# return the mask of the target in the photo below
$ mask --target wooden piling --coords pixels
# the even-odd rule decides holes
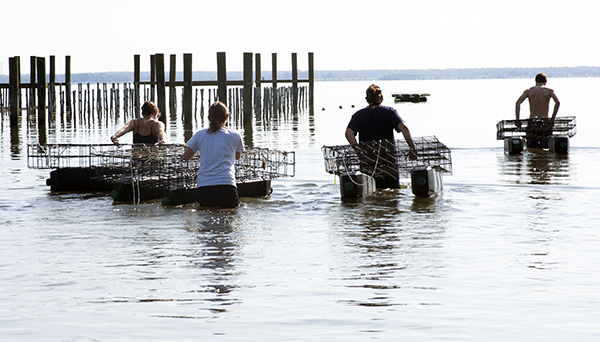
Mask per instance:
[[[292,110],[294,114],[297,112],[298,106],[298,79],[297,58],[297,53],[292,53]]]
[[[243,88],[243,122],[248,123],[252,122],[252,111],[253,103],[252,99],[253,87],[253,53],[244,53],[243,72],[244,77]]]
[[[56,113],[56,104],[55,85],[56,81],[55,62],[55,56],[51,55],[49,59],[49,80],[48,101],[49,113]]]
[[[227,83],[226,60],[226,56],[225,52],[217,52],[217,68],[218,90],[218,100],[222,102],[227,106]]]
[[[135,115],[140,112],[140,55],[134,55],[134,115]]]
[[[45,126],[46,124],[46,80],[45,57],[36,57],[37,73],[37,90],[38,96],[37,98],[38,102],[37,106],[38,118],[38,126],[42,125]]]
[[[169,105],[171,116],[171,118],[174,118],[176,111],[176,90],[175,86],[176,78],[176,55],[172,54],[170,56],[169,83]]]
[[[161,121],[165,124],[165,130],[167,129],[166,110],[166,101],[165,78],[165,71],[164,54],[156,54],[155,59],[157,92],[157,105],[160,113],[162,113],[159,119]]]
[[[149,101],[155,102],[155,98],[156,80],[156,56],[151,54],[150,59],[150,94]]]
[[[72,113],[71,104],[71,56],[65,56],[65,77],[66,107],[67,105],[66,111],[70,113],[71,111]]]
[[[314,115],[314,53],[309,51],[308,56],[308,67],[309,89],[309,100],[308,98],[309,112]]]
[[[261,101],[262,93],[262,82],[261,84],[262,79],[261,62],[261,57],[260,53],[256,53],[255,56],[255,81],[256,93],[254,97],[254,104],[256,108],[256,113],[260,113],[261,111],[261,107],[262,99]]]
[[[10,116],[10,120],[11,126],[17,126],[18,124],[19,109],[20,95],[20,82],[21,78],[20,71],[20,56],[16,56],[9,58],[9,90]]]
[[[262,76],[261,73],[262,73],[261,68],[261,57],[260,53],[256,53],[255,56],[255,86],[260,89],[261,87]]]
[[[277,53],[272,53],[272,104],[273,112],[276,112],[277,108]]]
[[[37,89],[36,84],[37,80],[36,73],[36,69],[37,61],[36,56],[30,56],[30,79],[29,98],[27,111],[35,110],[34,109],[36,102],[36,91]]]
[[[192,79],[193,75],[192,68],[192,54],[186,53],[188,54],[184,54],[184,72],[183,70],[184,82],[183,97],[182,112],[184,119],[184,123],[192,123],[192,101],[193,97],[192,90]]]

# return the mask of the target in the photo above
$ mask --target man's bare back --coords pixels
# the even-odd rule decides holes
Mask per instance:
[[[516,119],[519,120],[521,103],[527,98],[529,99],[530,114],[530,118],[548,118],[549,104],[550,99],[553,99],[555,103],[552,118],[553,120],[556,116],[560,105],[560,103],[553,90],[545,87],[545,75],[542,74],[543,78],[541,79],[536,76],[536,85],[524,91],[517,101],[516,104]]]

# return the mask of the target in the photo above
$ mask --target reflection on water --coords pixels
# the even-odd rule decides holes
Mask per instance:
[[[210,272],[204,274],[203,280],[205,288],[201,291],[214,293],[216,297],[207,300],[216,305],[228,306],[239,301],[231,296],[231,292],[237,287],[235,263],[239,249],[238,237],[236,233],[236,227],[240,227],[239,219],[236,210],[203,210],[198,213],[197,221],[189,221],[186,229],[196,233],[197,241],[192,245],[199,248],[191,252],[190,258],[194,259],[193,266]],[[211,308],[212,312],[226,312],[226,309]]]
[[[340,211],[332,215],[342,215],[344,219],[338,221],[331,217],[334,232],[342,239],[345,248],[345,265],[340,265],[341,281],[346,288],[362,288],[367,291],[362,298],[354,298],[340,299],[339,302],[351,305],[373,307],[383,306],[387,307],[411,305],[409,293],[441,290],[435,279],[445,277],[447,264],[442,257],[448,213],[442,214],[445,200],[441,197],[417,198],[410,193],[410,188],[399,190],[379,190],[373,195],[362,199],[344,200],[340,203]],[[436,305],[440,304],[432,296],[430,301],[418,303],[420,305]]]
[[[503,182],[519,184],[538,184],[542,185],[549,184],[568,184],[570,177],[569,154],[558,154],[546,151],[525,151],[523,154],[515,155],[504,154],[499,156],[497,161],[500,174],[505,177],[501,179]]]
[[[516,234],[524,241],[517,259],[524,267],[542,272],[555,269],[560,266],[555,257],[553,252],[556,248],[556,242],[564,232],[562,228],[568,228],[556,224],[556,214],[562,212],[562,206],[566,205],[565,197],[560,188],[552,187],[548,185],[559,186],[571,185],[573,178],[568,154],[560,154],[544,151],[534,150],[536,151],[526,151],[521,155],[502,155],[498,157],[498,168],[503,182],[517,184],[521,187],[519,194],[524,198],[516,204],[524,211],[525,215]],[[528,276],[533,280],[547,282],[556,280],[550,274],[544,273]]]

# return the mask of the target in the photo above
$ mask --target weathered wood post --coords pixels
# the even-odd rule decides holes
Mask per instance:
[[[155,55],[150,55],[150,94],[149,101],[155,102],[155,98],[156,78],[156,59]]]
[[[10,110],[11,114],[10,119],[11,126],[17,126],[18,124],[20,93],[20,82],[21,78],[20,71],[20,56],[16,56],[9,58],[9,96]]]
[[[134,55],[134,110],[134,118],[140,111],[140,55]]]
[[[169,105],[171,116],[173,119],[177,111],[175,106],[176,100],[176,90],[175,86],[176,78],[176,57],[175,53],[170,55],[169,88]]]
[[[273,108],[272,112],[274,113],[277,112],[277,81],[277,53],[272,53],[272,94]]]
[[[49,69],[49,78],[48,101],[49,113],[55,113],[56,111],[56,102],[55,85],[56,81],[55,56],[51,55],[50,57],[49,64],[50,62]]]
[[[309,88],[309,112],[310,114],[314,114],[314,53],[310,52],[308,54],[308,66]]]
[[[166,110],[166,100],[165,77],[165,71],[164,54],[155,54],[156,72],[157,94],[158,110],[163,115],[158,119],[165,124],[165,130],[167,129]]]
[[[65,78],[66,106],[67,104],[66,111],[71,114],[71,56],[65,56]]]
[[[188,53],[183,56],[184,60],[183,73],[184,82],[183,93],[183,97],[182,112],[184,119],[184,123],[192,123],[192,106],[193,96],[192,87],[193,83],[192,58],[192,54]]]
[[[262,73],[261,68],[261,57],[260,53],[256,53],[255,56],[255,83],[256,87],[260,88],[261,86],[262,77],[261,74]]]
[[[30,80],[29,95],[28,112],[35,109],[36,99],[36,87],[37,89],[36,82],[37,81],[36,74],[36,67],[37,63],[36,56],[30,56]]]
[[[255,76],[256,98],[255,104],[256,108],[256,112],[257,114],[261,112],[262,92],[262,85],[261,83],[262,79],[261,72],[262,74],[261,67],[261,57],[260,53],[256,53],[255,56]]]
[[[46,78],[45,57],[36,57],[37,73],[37,89],[38,97],[37,95],[38,103],[37,105],[38,109],[38,127],[42,124],[45,128],[46,122],[46,92],[45,94],[46,86]]]
[[[243,122],[248,123],[252,122],[253,90],[253,53],[244,53],[243,70],[244,77],[243,84]]]
[[[294,114],[297,113],[298,109],[298,79],[297,58],[297,53],[292,53],[292,111]]]
[[[226,60],[226,56],[225,52],[217,52],[217,62],[218,96],[218,100],[226,105],[227,105],[227,81]]]

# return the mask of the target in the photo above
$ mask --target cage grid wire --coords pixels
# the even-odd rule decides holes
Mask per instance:
[[[181,160],[180,155],[188,146],[184,144],[161,144],[157,145],[135,144],[100,144],[96,145],[86,144],[30,144],[28,148],[28,168],[51,169],[80,167],[85,168],[93,168],[96,172],[94,178],[114,183],[130,184],[142,187],[172,190],[187,188],[195,188],[201,158],[196,154],[188,161]],[[246,147],[240,159],[236,160],[235,165],[236,183],[295,176],[295,153],[256,147]]]
[[[443,173],[452,174],[452,168],[451,151],[434,136],[412,138],[417,154],[417,159],[412,161],[409,157],[410,149],[408,144],[405,140],[387,141],[387,140],[364,142],[354,145],[322,146],[326,172],[339,175],[358,171],[376,177],[389,176],[397,179],[401,177],[410,178],[412,169],[417,166],[427,165]]]
[[[240,158],[235,161],[235,168],[236,180],[238,183],[258,180],[264,180],[287,177],[295,177],[295,152],[289,152],[256,147],[246,147]]]
[[[513,137],[522,137],[528,139],[534,139],[547,138],[551,136],[567,136],[570,138],[574,136],[577,132],[576,125],[576,116],[569,116],[565,117],[556,117],[552,126],[552,119],[538,118],[518,120],[504,120],[497,123],[497,140],[502,140]]]

